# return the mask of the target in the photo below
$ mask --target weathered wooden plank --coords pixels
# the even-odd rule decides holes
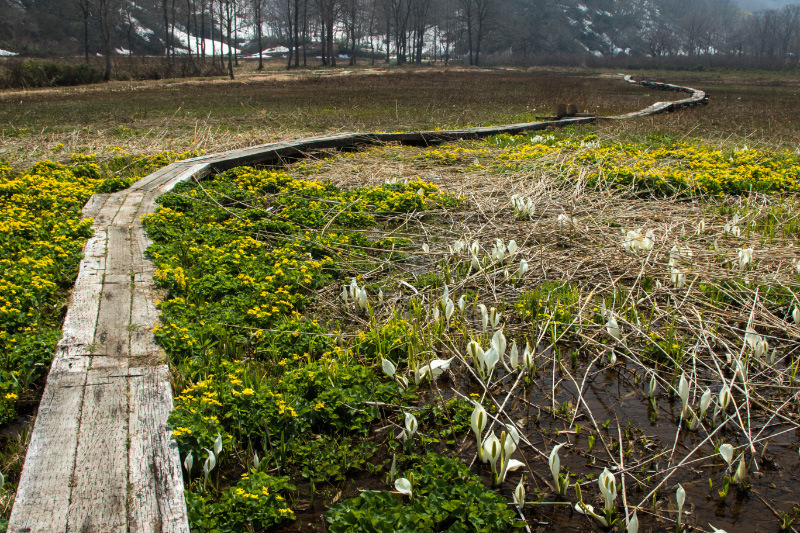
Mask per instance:
[[[100,306],[94,340],[94,354],[109,354],[115,357],[127,357],[129,353],[129,329],[131,313],[132,283],[131,274],[106,274],[100,300]]]
[[[129,191],[125,196],[125,200],[116,215],[112,223],[113,226],[129,226],[135,222],[135,216],[142,201],[146,193],[143,191]]]
[[[93,218],[97,215],[107,199],[111,195],[108,193],[99,193],[93,195],[87,202],[82,209],[82,214],[84,218]]]
[[[84,390],[89,362],[89,357],[64,357],[54,361],[43,393],[9,523],[8,531],[15,533],[66,532],[70,493],[69,487],[74,469]]]
[[[177,446],[171,438],[171,432],[167,425],[167,420],[173,406],[168,367],[162,365],[157,367],[133,368],[128,372],[135,376],[130,379],[130,427],[129,480],[131,487],[129,511],[130,531],[146,533],[167,532],[189,532],[180,460]]]
[[[73,291],[64,324],[62,338],[59,342],[56,357],[62,357],[89,354],[95,341],[95,333],[100,305],[100,299],[102,291],[102,276],[85,276],[77,281]]]
[[[105,271],[107,275],[130,274],[133,260],[131,245],[131,231],[129,226],[108,226],[108,239]]]
[[[75,467],[67,523],[67,531],[127,532],[128,408],[128,366],[126,357],[92,357],[92,366],[87,375],[75,462]]]
[[[130,356],[134,358],[141,357],[156,358],[160,356],[161,351],[156,342],[153,331],[158,321],[158,311],[155,304],[155,286],[150,275],[136,274],[134,279],[131,309],[130,340]]]
[[[97,213],[94,218],[93,227],[103,227],[109,225],[116,215],[119,209],[124,202],[125,196],[124,190],[122,193],[114,193],[107,198],[102,207]]]

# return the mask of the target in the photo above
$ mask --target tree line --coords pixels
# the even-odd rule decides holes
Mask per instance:
[[[457,60],[467,64],[555,62],[569,60],[615,61],[634,59],[661,61],[695,61],[705,58],[734,61],[746,59],[767,66],[796,67],[800,56],[800,5],[793,4],[777,9],[749,13],[736,8],[730,0],[586,0],[561,3],[539,0],[0,0],[0,46],[50,46],[62,52],[79,42],[86,61],[98,51],[105,57],[107,78],[111,73],[111,56],[120,49],[126,54],[161,55],[170,62],[185,61],[217,64],[232,76],[241,52],[257,55],[260,69],[264,66],[264,48],[280,46],[287,69],[322,63],[326,66],[363,61],[401,64]]]

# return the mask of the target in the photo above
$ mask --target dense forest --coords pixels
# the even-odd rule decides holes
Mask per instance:
[[[684,63],[723,62],[780,68],[795,67],[800,56],[800,4],[752,12],[744,11],[729,0],[581,0],[577,1],[509,0],[0,0],[0,49],[27,56],[95,56],[100,55],[161,56],[174,59],[190,55],[202,58],[247,55],[256,57],[265,50],[284,59],[288,67],[307,65],[368,62],[417,63],[432,61],[459,61],[467,64],[600,63],[651,61]]]

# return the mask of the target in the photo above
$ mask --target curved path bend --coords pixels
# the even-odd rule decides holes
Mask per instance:
[[[59,342],[42,397],[9,524],[9,532],[189,532],[179,453],[166,423],[174,403],[165,354],[157,347],[152,331],[158,320],[153,264],[143,255],[150,242],[142,229],[141,217],[154,211],[157,197],[171,190],[179,182],[197,179],[240,165],[269,164],[303,156],[316,150],[391,142],[413,145],[429,145],[506,133],[511,134],[584,123],[641,117],[708,102],[704,91],[653,82],[634,82],[629,76],[624,79],[653,88],[689,93],[687,98],[672,102],[660,102],[640,111],[614,117],[589,117],[461,130],[376,134],[340,134],[258,146],[174,163],[142,179],[123,192],[93,195],[83,211],[85,217],[94,217],[94,236],[85,243],[84,253]]]

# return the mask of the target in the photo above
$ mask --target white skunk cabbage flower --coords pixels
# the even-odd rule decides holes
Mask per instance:
[[[617,496],[617,489],[616,480],[613,474],[605,467],[604,470],[600,475],[598,479],[600,490],[604,498],[604,509],[607,511],[611,511],[616,508],[615,500]]]
[[[428,253],[430,252],[430,248],[428,244],[427,243],[423,243],[421,249],[422,247],[423,252]]]
[[[705,232],[706,226],[705,220],[701,219],[698,225],[696,232],[697,235],[700,235]]]
[[[680,531],[682,524],[682,511],[685,501],[686,496],[685,491],[679,483],[676,493],[676,498],[678,507],[677,522],[677,530]]]
[[[795,307],[792,313],[792,317],[795,324],[800,324],[800,307],[796,306]]]
[[[448,324],[449,324],[450,321],[452,316],[453,315],[455,310],[455,306],[454,302],[450,299],[448,299],[445,305],[445,318]]]
[[[552,449],[548,459],[548,463],[554,482],[557,493],[561,496],[565,495],[568,484],[568,477],[564,477],[560,476],[560,458],[558,454],[560,448],[566,444],[562,443],[557,445]]]
[[[213,448],[215,456],[219,456],[222,450],[223,445],[222,438],[220,433],[218,433],[218,434],[213,445]]]
[[[526,492],[524,485],[524,475],[519,481],[513,492],[514,503],[517,505],[518,509],[522,510],[525,502]]]
[[[616,340],[619,341],[621,340],[620,328],[616,320],[613,316],[611,316],[607,322],[606,327],[608,334]]]
[[[510,367],[512,371],[515,371],[520,367],[519,354],[516,341],[515,339],[512,343],[512,345],[509,356],[509,361]]]
[[[677,289],[681,289],[685,286],[686,280],[686,275],[676,268],[672,268],[671,281]]]
[[[685,374],[682,374],[679,382],[678,389],[678,394],[681,399],[682,403],[682,416],[685,416],[688,410],[689,385],[687,380]]]
[[[483,444],[484,462],[489,462],[493,472],[497,472],[497,462],[500,457],[502,449],[502,445],[493,431],[487,437]]]
[[[480,459],[483,460],[483,450],[481,445],[482,441],[482,433],[487,425],[488,415],[485,410],[480,404],[476,403],[470,418],[471,427],[478,443],[478,454]]]
[[[412,495],[412,488],[411,484],[409,480],[405,478],[398,478],[395,482],[395,487],[398,492],[404,495],[411,497]]]
[[[710,388],[706,388],[706,389],[702,395],[700,401],[700,417],[704,418],[711,403],[712,395]]]
[[[411,438],[416,432],[418,428],[418,422],[415,416],[411,413],[406,412],[405,415],[405,430],[407,438]]]
[[[504,358],[507,346],[507,340],[503,332],[502,328],[496,331],[493,336],[491,342],[492,346],[497,352],[498,356],[500,360],[504,360]]]
[[[472,358],[476,368],[480,369],[484,366],[485,362],[485,352],[477,341],[473,340],[467,345],[467,351]]]
[[[723,411],[726,410],[731,400],[731,393],[730,389],[727,384],[724,384],[721,389],[719,395],[719,404]]]
[[[575,504],[574,508],[577,512],[581,514],[590,516],[598,521],[598,522],[605,527],[608,527],[608,523],[606,519],[602,515],[596,514],[592,505],[584,503],[580,501]]]
[[[531,372],[535,366],[534,355],[528,343],[526,343],[525,349],[523,353],[523,364],[527,372]]]
[[[366,290],[362,288],[357,290],[356,295],[356,300],[357,306],[361,309],[366,311],[368,308],[368,296]]]
[[[509,256],[513,256],[512,257],[516,254],[518,250],[518,246],[515,240],[511,239],[513,240],[510,240],[507,246],[507,250],[509,254]]]
[[[471,260],[470,265],[472,269],[480,271],[481,270],[481,266],[480,261],[477,255],[474,254],[471,256]]]
[[[719,446],[719,453],[728,466],[730,466],[732,462],[734,450],[732,444],[725,443]]]
[[[465,310],[466,304],[466,300],[465,295],[461,295],[459,299],[458,298],[457,306],[461,314],[462,313],[463,314]]]
[[[753,248],[744,248],[739,250],[738,255],[738,264],[741,271],[745,270],[748,264],[752,263],[753,252]]]
[[[626,533],[638,533],[639,527],[639,523],[636,511],[635,509],[631,516],[626,529]]]
[[[391,362],[393,361],[383,358],[382,359],[382,369],[384,373],[390,378],[394,378],[396,371],[396,366]]]
[[[348,304],[349,298],[349,292],[348,287],[346,284],[342,289],[342,293],[341,297],[345,304]]]
[[[204,449],[207,453],[207,458],[204,464],[203,469],[204,475],[206,479],[212,470],[216,467],[216,457],[214,453],[208,449]]]
[[[192,452],[190,452],[185,458],[183,464],[190,477],[193,465],[194,460]]]
[[[737,484],[741,484],[746,482],[749,473],[743,454],[737,466],[736,472],[733,477],[733,482]]]
[[[479,304],[478,307],[481,313],[482,328],[484,332],[487,330],[489,323],[489,316],[487,308],[484,304]]]
[[[522,259],[517,270],[517,274],[520,278],[521,277],[527,272],[529,267],[528,262],[524,259]]]
[[[490,321],[493,328],[497,328],[499,324],[502,317],[501,313],[499,313],[495,307],[491,307],[489,313]]]

